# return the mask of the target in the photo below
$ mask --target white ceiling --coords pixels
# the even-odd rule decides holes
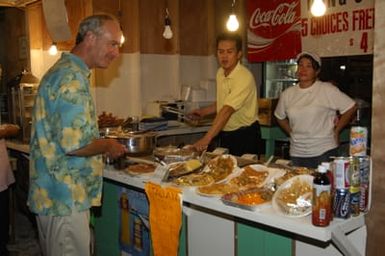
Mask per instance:
[[[9,7],[25,7],[26,5],[37,1],[38,0],[0,0],[0,6]]]

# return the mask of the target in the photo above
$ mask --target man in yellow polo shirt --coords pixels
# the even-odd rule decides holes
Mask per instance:
[[[216,114],[213,124],[205,135],[193,145],[197,150],[201,151],[207,149],[210,144],[213,145],[214,140],[218,140],[217,146],[228,148],[230,154],[241,156],[246,153],[255,154],[259,154],[258,150],[261,139],[261,135],[258,120],[257,88],[252,73],[244,66],[240,62],[242,54],[242,39],[239,35],[233,34],[222,34],[217,37],[217,56],[220,67],[217,72],[216,80],[217,86],[217,91],[216,102],[209,106],[194,110],[188,114],[189,118],[198,120],[208,115]]]

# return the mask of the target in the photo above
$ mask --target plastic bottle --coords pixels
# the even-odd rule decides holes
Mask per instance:
[[[331,202],[331,216],[330,220],[333,220],[334,215],[333,212],[333,205],[335,193],[334,178],[334,176],[331,167],[331,163],[329,162],[322,162],[321,165],[325,166],[325,167],[327,170],[326,174],[329,180],[331,188],[331,194],[330,192]]]
[[[316,176],[313,181],[313,186],[312,209],[312,225],[324,227],[330,225],[331,215],[331,187],[330,182],[327,176],[327,170],[325,166],[319,165],[318,167]]]

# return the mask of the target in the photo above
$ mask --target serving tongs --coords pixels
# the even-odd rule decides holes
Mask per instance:
[[[179,116],[177,117],[186,121],[186,123],[193,125],[197,125],[199,121],[197,120],[192,119],[181,110],[173,107],[167,106],[161,106],[162,110],[169,113],[177,114]]]

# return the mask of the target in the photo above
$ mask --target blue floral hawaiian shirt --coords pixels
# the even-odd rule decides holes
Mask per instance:
[[[102,180],[103,163],[100,155],[89,157],[80,157],[67,154],[85,146],[99,137],[95,107],[90,91],[90,84],[89,80],[90,70],[80,58],[70,53],[63,53],[60,59],[50,68],[41,81],[35,101],[32,117],[32,126],[30,146],[30,184],[28,202],[31,211],[40,215],[63,216],[71,214],[72,209],[79,211],[87,210],[92,206],[99,206],[101,202]]]

